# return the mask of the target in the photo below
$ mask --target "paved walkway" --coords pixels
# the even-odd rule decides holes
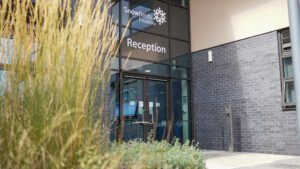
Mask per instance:
[[[206,162],[208,169],[300,169],[300,156],[273,155],[267,154],[253,153],[235,152],[235,153],[220,151],[204,151],[206,159]]]

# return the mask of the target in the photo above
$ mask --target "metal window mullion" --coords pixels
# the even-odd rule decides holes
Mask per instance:
[[[123,137],[122,133],[120,133],[124,131],[124,128],[123,131],[121,129],[125,127],[120,125],[122,125],[122,119],[124,124],[125,124],[123,110],[123,77],[122,64],[122,60],[123,59],[119,59],[119,111],[118,123],[118,127],[117,140],[120,141],[124,138]],[[122,26],[121,28],[122,20],[122,0],[120,0],[119,3],[119,40],[121,40],[122,36]],[[120,58],[121,54],[122,46],[121,48],[121,43],[119,43],[120,47],[119,48],[119,58]],[[122,136],[121,138],[118,137]]]
[[[169,72],[170,74],[168,86],[168,95],[167,97],[169,98],[168,103],[168,110],[167,121],[172,123],[171,126],[166,125],[169,127],[171,127],[171,130],[167,130],[171,132],[170,135],[171,137],[169,141],[171,141],[171,138],[173,138],[173,123],[175,122],[170,120],[174,119],[173,106],[172,88],[172,77],[171,79],[172,73],[172,68],[173,67],[169,66]],[[170,0],[168,2],[168,21],[168,31],[169,49],[169,64],[171,64],[171,57],[172,53],[171,46],[171,22],[172,22],[170,18],[171,18],[170,1]],[[167,124],[169,124],[168,122]]]
[[[283,53],[281,57],[282,59],[287,58],[291,58],[292,57],[291,53]]]
[[[281,85],[281,98],[282,106],[284,110],[291,110],[295,108],[286,108],[286,106],[295,106],[295,104],[293,103],[286,103],[286,83],[293,82],[294,82],[294,78],[285,78],[284,75],[284,64],[283,60],[287,58],[291,58],[292,56],[291,52],[285,52],[283,48],[283,40],[288,38],[290,36],[289,33],[288,33],[285,32],[289,30],[287,29],[280,31],[278,37],[279,45],[280,63],[280,67]],[[286,34],[283,35],[283,33],[287,33]]]

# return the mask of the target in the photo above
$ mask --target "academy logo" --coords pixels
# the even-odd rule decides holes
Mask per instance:
[[[143,23],[146,24],[150,25],[154,25],[154,26],[158,24],[160,26],[165,23],[167,22],[166,12],[164,12],[159,6],[158,8],[153,10],[153,13],[146,12],[142,11],[138,11],[133,9],[127,8],[129,7],[124,7],[124,13],[129,14],[133,16],[138,17],[138,21]]]
[[[160,7],[158,8],[153,10],[154,12],[154,20],[160,25],[164,24],[165,22],[166,24],[166,14]]]

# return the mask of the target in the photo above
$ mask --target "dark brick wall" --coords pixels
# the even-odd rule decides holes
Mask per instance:
[[[228,148],[228,136],[225,112],[225,105],[231,105],[233,114],[234,146],[236,151],[300,155],[300,148],[298,144],[297,123],[297,115],[295,111],[282,111],[281,102],[281,90],[280,73],[279,56],[277,38],[277,32],[269,33],[212,48],[207,50],[199,51],[192,54],[193,101],[194,129],[195,140],[199,142],[201,148],[222,150]],[[212,63],[208,63],[208,58],[207,54],[208,50],[212,50],[214,59]]]

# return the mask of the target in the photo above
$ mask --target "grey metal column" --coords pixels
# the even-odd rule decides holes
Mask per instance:
[[[299,143],[300,146],[300,15],[299,4],[299,0],[288,0],[289,15],[290,27],[290,34],[292,45],[292,55],[293,63],[295,87],[297,116],[298,116],[298,127]]]

